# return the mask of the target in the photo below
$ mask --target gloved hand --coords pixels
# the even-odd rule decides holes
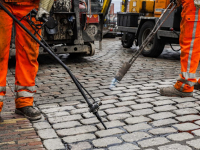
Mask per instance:
[[[199,9],[200,7],[200,0],[194,0],[194,3],[195,7]]]
[[[38,11],[36,16],[36,20],[40,20],[43,16],[44,17],[48,18],[49,14],[50,11],[54,2],[54,0],[40,0]]]
[[[181,4],[181,1],[179,0],[170,0],[170,4],[171,2],[175,2],[173,3],[176,4],[178,6],[182,5]]]

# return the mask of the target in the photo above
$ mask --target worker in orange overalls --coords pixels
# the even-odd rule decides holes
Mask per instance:
[[[33,96],[36,91],[35,86],[35,79],[38,69],[38,64],[37,60],[39,52],[39,44],[28,35],[18,24],[14,22],[15,27],[16,31],[15,43],[16,51],[16,57],[15,80],[15,88],[16,96],[15,100],[16,108],[15,112],[18,114],[21,114],[31,120],[36,120],[41,118],[40,112],[33,107]],[[11,17],[5,12],[0,7],[0,113],[2,110],[4,97],[6,92],[6,78],[8,67],[8,63],[10,47],[11,36],[13,21]],[[34,20],[35,23],[44,16],[49,14],[49,12],[53,4],[54,0],[0,0],[0,1],[19,21],[22,17],[27,15],[34,8],[38,9],[36,17],[37,20]],[[33,33],[35,32],[26,20],[22,20],[21,23],[29,30]]]
[[[199,12],[200,4],[200,0],[181,0],[182,4],[182,11],[181,15],[182,19],[180,27],[181,33],[180,31],[180,36],[179,41],[181,48],[181,53],[180,57],[181,65],[181,72],[180,77],[177,81],[174,86],[170,87],[166,87],[161,89],[160,90],[161,95],[168,96],[169,96],[192,97],[194,88],[196,89],[200,89],[200,80],[196,81],[195,74],[199,63],[200,57],[200,45],[199,47],[200,39],[200,10]]]

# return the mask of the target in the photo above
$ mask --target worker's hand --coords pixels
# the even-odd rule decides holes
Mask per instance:
[[[48,18],[49,17],[49,13],[51,9],[54,2],[54,0],[40,0],[38,11],[37,15],[36,16],[36,20],[41,20],[42,18],[43,17]]]
[[[194,0],[194,3],[195,7],[199,9],[200,7],[200,0]]]
[[[174,4],[176,4],[178,6],[182,5],[181,4],[181,0],[170,0],[170,2],[174,2]]]

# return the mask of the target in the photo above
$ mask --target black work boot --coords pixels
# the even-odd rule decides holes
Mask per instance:
[[[200,90],[200,85],[197,81],[194,86],[194,89],[199,90]]]
[[[24,115],[24,116],[30,120],[34,121],[35,120],[41,119],[41,113],[36,109],[32,107],[34,106],[25,106],[27,107],[17,108],[16,107],[15,113],[18,114]]]

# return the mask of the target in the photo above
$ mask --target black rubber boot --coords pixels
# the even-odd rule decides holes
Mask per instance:
[[[15,113],[18,114],[24,115],[24,116],[30,120],[34,121],[35,120],[41,119],[41,113],[36,109],[32,107],[34,106],[25,106],[27,107],[17,108],[16,107]]]
[[[195,85],[194,84],[194,89],[199,90],[200,90],[200,85],[197,81]]]

